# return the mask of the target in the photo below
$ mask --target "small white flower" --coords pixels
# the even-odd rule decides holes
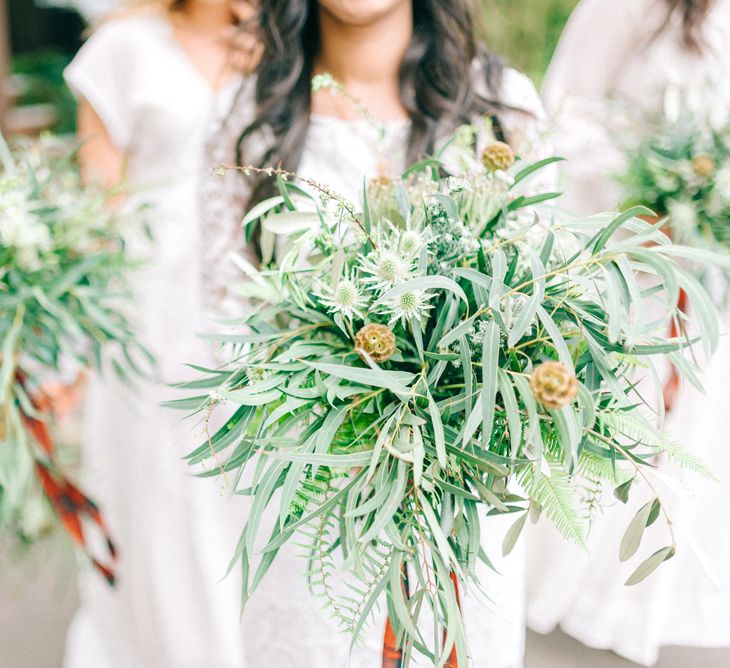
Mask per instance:
[[[429,293],[423,290],[410,290],[402,293],[390,299],[387,305],[389,314],[391,318],[390,323],[391,325],[399,320],[410,321],[415,318],[419,320],[433,307],[428,301],[433,297],[433,293]]]
[[[327,308],[330,313],[338,313],[351,320],[355,317],[363,318],[363,311],[367,305],[367,300],[360,290],[355,280],[350,277],[344,277],[333,290],[330,290],[323,294],[318,295],[320,302]]]
[[[411,277],[411,261],[390,250],[376,250],[360,260],[362,271],[368,275],[362,281],[377,290],[386,290],[406,280]]]
[[[211,403],[216,404],[225,404],[227,401],[227,396],[224,391],[218,390],[211,390],[208,396]]]
[[[0,243],[5,246],[14,247],[17,252],[17,260],[20,265],[28,269],[37,269],[39,254],[51,248],[52,240],[48,227],[38,219],[20,193],[6,193],[0,202]]]

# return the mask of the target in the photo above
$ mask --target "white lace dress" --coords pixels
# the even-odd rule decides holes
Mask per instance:
[[[730,535],[727,530],[730,501],[730,442],[727,425],[730,403],[726,380],[730,369],[730,338],[725,335],[705,377],[706,395],[686,386],[668,419],[667,428],[674,439],[705,460],[720,483],[686,476],[684,482],[695,494],[688,498],[673,497],[667,489],[662,492],[680,532],[678,554],[642,583],[630,589],[622,585],[638,562],[621,565],[617,557],[620,539],[633,514],[650,497],[647,490],[637,485],[635,498],[624,508],[614,508],[594,526],[589,544],[591,554],[562,542],[549,526],[540,526],[530,534],[528,545],[528,624],[537,631],[548,632],[558,624],[568,633],[591,647],[610,649],[634,661],[649,666],[657,661],[659,648],[666,645],[730,646],[730,583],[725,566],[730,558]],[[584,214],[614,207],[622,196],[611,176],[622,168],[621,144],[625,141],[632,122],[622,123],[637,110],[658,113],[664,104],[674,102],[668,91],[681,92],[690,103],[704,102],[703,110],[721,118],[730,112],[730,1],[718,0],[704,29],[708,48],[702,56],[683,48],[677,23],[652,41],[664,18],[666,3],[655,0],[583,0],[577,7],[563,35],[545,81],[545,99],[556,129],[555,140],[557,153],[569,159],[565,167],[568,206]],[[642,543],[641,555],[646,556],[667,544],[666,529],[657,521]],[[709,578],[690,545],[696,540],[720,576],[719,587]]]
[[[104,375],[92,378],[87,391],[83,450],[88,489],[100,503],[119,549],[118,586],[112,590],[88,567],[81,575],[81,605],[68,634],[65,662],[67,668],[238,668],[244,667],[243,634],[239,623],[240,591],[235,577],[221,581],[237,540],[242,519],[238,500],[221,495],[218,485],[194,478],[182,458],[203,440],[190,433],[196,425],[183,422],[183,413],[160,407],[162,401],[176,397],[166,383],[185,379],[185,362],[205,362],[209,355],[196,334],[204,329],[201,236],[198,199],[205,133],[213,107],[214,93],[173,38],[169,24],[164,17],[148,16],[109,21],[93,34],[65,73],[71,88],[91,104],[103,121],[114,144],[128,155],[128,178],[139,200],[151,203],[154,243],[140,242],[137,250],[148,262],[133,278],[136,295],[133,316],[139,324],[142,339],[157,357],[156,379],[131,389],[116,381],[110,368]]]
[[[304,577],[306,562],[296,555],[296,548],[286,546],[282,549],[263,583],[254,595],[243,615],[246,657],[251,666],[286,666],[290,668],[308,668],[312,666],[375,668],[380,665],[385,614],[381,609],[361,647],[354,650],[349,658],[349,637],[338,633],[334,624],[307,590]],[[472,667],[481,668],[520,668],[523,663],[524,639],[524,594],[523,553],[520,547],[507,559],[500,559],[502,538],[513,518],[485,518],[483,530],[485,548],[502,574],[498,576],[484,567],[479,574],[483,590],[491,597],[491,601],[473,591],[467,592],[464,608]],[[312,116],[298,173],[327,184],[352,201],[357,201],[364,179],[378,174],[386,155],[393,174],[403,171],[408,123],[389,123],[381,143],[367,122],[338,120],[330,117]],[[230,173],[225,177],[212,177],[205,194],[207,243],[212,255],[208,264],[216,269],[210,280],[220,284],[234,279],[222,258],[240,243],[236,233],[241,207],[246,195],[239,177]],[[544,120],[541,103],[531,82],[513,70],[507,70],[500,98],[508,105],[524,110],[505,113],[500,119],[508,139],[527,159],[547,157],[549,149],[545,141]],[[233,160],[232,144],[241,128],[251,119],[254,81],[249,81],[246,88],[240,92],[231,112],[224,107],[220,123],[211,136],[211,164],[230,164]],[[534,182],[533,188],[542,192],[554,188],[554,176],[547,183]],[[223,289],[214,291],[220,304]],[[256,160],[250,156],[243,156],[244,162]]]

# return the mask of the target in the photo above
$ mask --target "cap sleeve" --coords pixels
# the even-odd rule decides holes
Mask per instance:
[[[525,75],[511,68],[504,70],[500,101],[507,109],[500,114],[500,120],[503,124],[507,140],[519,156],[527,163],[536,162],[554,155],[554,150],[542,101],[531,79]],[[527,187],[531,194],[554,191],[558,188],[558,171],[555,165],[551,165],[539,171],[528,180]]]
[[[64,72],[65,80],[77,98],[82,98],[90,104],[102,120],[112,141],[119,149],[127,150],[132,132],[131,96],[134,59],[132,58],[134,47],[130,39],[130,31],[135,30],[131,22],[112,22],[104,25],[93,33]]]

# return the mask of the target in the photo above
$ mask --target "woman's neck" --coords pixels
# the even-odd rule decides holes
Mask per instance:
[[[329,72],[351,95],[363,102],[376,117],[383,119],[396,118],[406,116],[398,94],[398,75],[401,64],[412,37],[413,29],[412,3],[404,1],[390,13],[366,25],[345,24],[324,10],[320,10],[321,48],[315,63],[315,73]],[[343,109],[342,104],[331,102],[317,95],[313,102],[313,111],[324,114],[351,117],[360,113],[351,109]]]

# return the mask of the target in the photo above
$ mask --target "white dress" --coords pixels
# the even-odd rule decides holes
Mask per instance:
[[[118,586],[112,590],[89,568],[81,574],[81,605],[68,634],[65,661],[66,668],[239,668],[244,665],[243,633],[239,622],[240,592],[235,576],[222,581],[242,521],[240,504],[211,483],[194,478],[182,457],[202,442],[180,412],[161,407],[160,402],[176,397],[166,384],[186,377],[185,362],[206,361],[210,356],[195,334],[204,330],[201,235],[198,200],[205,134],[214,102],[214,92],[174,40],[169,22],[162,16],[143,16],[107,22],[91,36],[65,74],[76,94],[88,100],[103,121],[114,144],[125,152],[128,160],[128,180],[138,200],[151,203],[154,243],[140,242],[138,251],[148,262],[134,277],[136,296],[133,315],[139,325],[143,341],[157,357],[156,379],[131,390],[115,380],[111,370],[91,380],[87,393],[84,436],[87,487],[101,505],[119,549]]]
[[[292,546],[285,546],[244,612],[243,621],[246,638],[246,657],[251,666],[285,666],[289,668],[307,668],[314,666],[369,668],[380,666],[385,616],[383,605],[361,646],[349,654],[349,636],[338,633],[334,623],[307,590],[304,575],[306,563]],[[471,665],[477,668],[519,668],[523,665],[524,643],[524,556],[520,547],[507,559],[500,558],[502,538],[514,519],[510,517],[486,519],[483,527],[484,547],[502,574],[498,576],[484,567],[479,573],[483,590],[491,597],[491,601],[474,591],[467,592],[464,606]],[[398,175],[404,166],[408,123],[387,123],[384,140],[378,142],[374,128],[364,121],[349,121],[315,115],[311,119],[298,173],[326,184],[352,201],[358,201],[364,179],[379,174],[383,156],[387,156],[391,172]],[[541,102],[531,82],[513,70],[506,70],[500,100],[523,111],[506,112],[500,119],[508,139],[526,159],[547,157],[551,151],[545,142],[544,119]],[[230,171],[226,177],[214,177],[206,191],[206,228],[210,241],[205,247],[213,254],[207,264],[216,269],[218,283],[232,279],[222,260],[226,251],[236,247],[240,207],[246,196],[241,179]],[[239,94],[232,113],[224,105],[219,126],[214,129],[211,140],[211,163],[232,164],[232,143],[252,116],[253,81],[249,81],[246,88]],[[553,174],[544,181],[532,183],[532,188],[541,192],[554,189],[555,181]],[[256,162],[253,156],[244,156],[243,161]]]
[[[625,508],[612,508],[595,523],[589,542],[590,554],[559,539],[548,525],[539,524],[528,536],[528,625],[545,634],[557,626],[589,646],[612,650],[642,665],[654,665],[661,646],[681,645],[705,647],[730,646],[730,580],[725,573],[730,554],[727,510],[730,506],[730,442],[727,425],[730,403],[726,382],[730,367],[730,338],[724,336],[703,381],[707,389],[704,396],[686,384],[665,425],[673,438],[705,461],[720,483],[685,475],[683,483],[695,491],[691,498],[674,497],[664,489],[673,520],[685,535],[680,535],[677,555],[638,586],[627,588],[622,584],[639,561],[621,564],[617,556],[621,536],[636,510],[650,498],[647,490],[638,484],[633,491],[636,495]],[[621,147],[631,130],[635,110],[657,114],[674,97],[666,93],[679,91],[689,104],[705,103],[704,111],[717,111],[720,117],[730,112],[730,1],[718,0],[704,28],[707,48],[702,57],[682,47],[680,27],[675,23],[656,39],[652,39],[665,16],[665,3],[658,0],[583,0],[577,7],[563,35],[545,81],[545,101],[554,124],[557,153],[568,158],[564,171],[567,190],[566,205],[583,214],[618,206],[622,192],[611,176],[623,168]],[[645,557],[667,544],[666,528],[658,521],[648,532],[639,553]],[[696,541],[721,577],[717,587],[700,563],[690,543]]]

